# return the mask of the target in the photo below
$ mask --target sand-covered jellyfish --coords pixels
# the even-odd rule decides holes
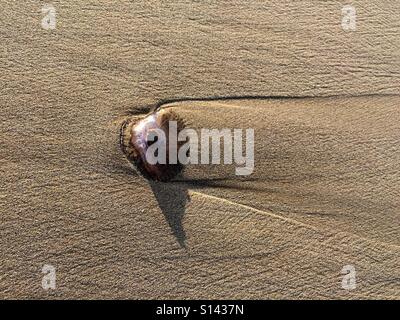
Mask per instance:
[[[142,117],[133,117],[124,121],[121,127],[120,140],[120,145],[122,150],[126,156],[133,164],[135,169],[147,179],[166,182],[172,179],[182,172],[184,166],[178,161],[174,162],[170,161],[171,156],[169,146],[171,142],[176,144],[176,149],[179,149],[184,142],[177,141],[177,136],[181,130],[185,127],[184,121],[174,112],[167,108],[165,109],[157,109]],[[149,159],[149,149],[153,143],[158,143],[158,152],[163,152],[165,155],[164,161],[155,162],[153,159]],[[173,130],[169,130],[171,125],[177,126]]]

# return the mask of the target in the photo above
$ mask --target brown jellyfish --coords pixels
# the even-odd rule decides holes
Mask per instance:
[[[183,165],[177,161],[177,154],[174,155],[170,154],[170,143],[176,144],[176,151],[186,142],[177,141],[177,137],[179,133],[185,126],[184,122],[176,113],[169,109],[165,108],[156,110],[143,117],[133,117],[125,121],[121,126],[120,141],[121,148],[126,156],[134,165],[138,172],[148,179],[152,180],[165,182],[170,180],[179,174],[183,169]],[[159,146],[165,146],[159,151],[164,153],[165,157],[165,161],[155,163],[153,159],[149,159],[148,151],[151,145],[159,141]],[[166,139],[162,142],[158,139]],[[163,133],[162,135],[157,133]]]

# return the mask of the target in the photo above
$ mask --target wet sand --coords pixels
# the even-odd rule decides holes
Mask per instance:
[[[197,3],[178,1],[174,3],[114,1],[87,1],[84,5],[54,1],[57,12],[57,30],[43,30],[40,25],[42,14],[37,3],[4,1],[1,17],[1,38],[4,50],[0,58],[0,129],[1,133],[0,182],[0,298],[117,298],[130,299],[175,298],[399,298],[400,229],[399,225],[400,163],[399,129],[400,47],[398,16],[400,5],[389,1],[357,1],[357,31],[347,33],[340,28],[342,2],[274,2],[270,4],[237,2]],[[285,96],[289,99],[253,99],[179,102],[170,104],[193,128],[252,127],[256,134],[255,172],[247,178],[235,178],[231,167],[189,167],[178,181],[166,184],[148,182],[136,174],[119,149],[118,140],[119,124],[129,110],[145,109],[163,99],[190,97],[249,96]],[[48,291],[42,290],[43,264],[55,265],[57,272],[57,289]],[[343,290],[341,269],[346,265],[354,265],[357,272],[357,289]],[[290,99],[294,96],[309,96],[302,99]]]

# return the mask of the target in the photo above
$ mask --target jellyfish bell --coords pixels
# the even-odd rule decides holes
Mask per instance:
[[[122,150],[126,156],[134,165],[138,172],[148,179],[159,181],[169,181],[180,173],[183,169],[183,165],[176,161],[177,157],[177,151],[184,142],[177,140],[179,132],[183,130],[185,126],[183,121],[174,111],[167,109],[159,109],[141,118],[133,117],[127,120],[122,124],[120,142]]]

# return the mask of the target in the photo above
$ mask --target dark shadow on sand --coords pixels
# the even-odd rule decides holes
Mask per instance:
[[[154,194],[159,206],[165,217],[173,233],[181,247],[186,247],[185,243],[186,237],[185,232],[183,228],[183,219],[187,202],[190,201],[188,190],[187,186],[171,183],[157,182],[153,181],[149,181],[149,184]]]

